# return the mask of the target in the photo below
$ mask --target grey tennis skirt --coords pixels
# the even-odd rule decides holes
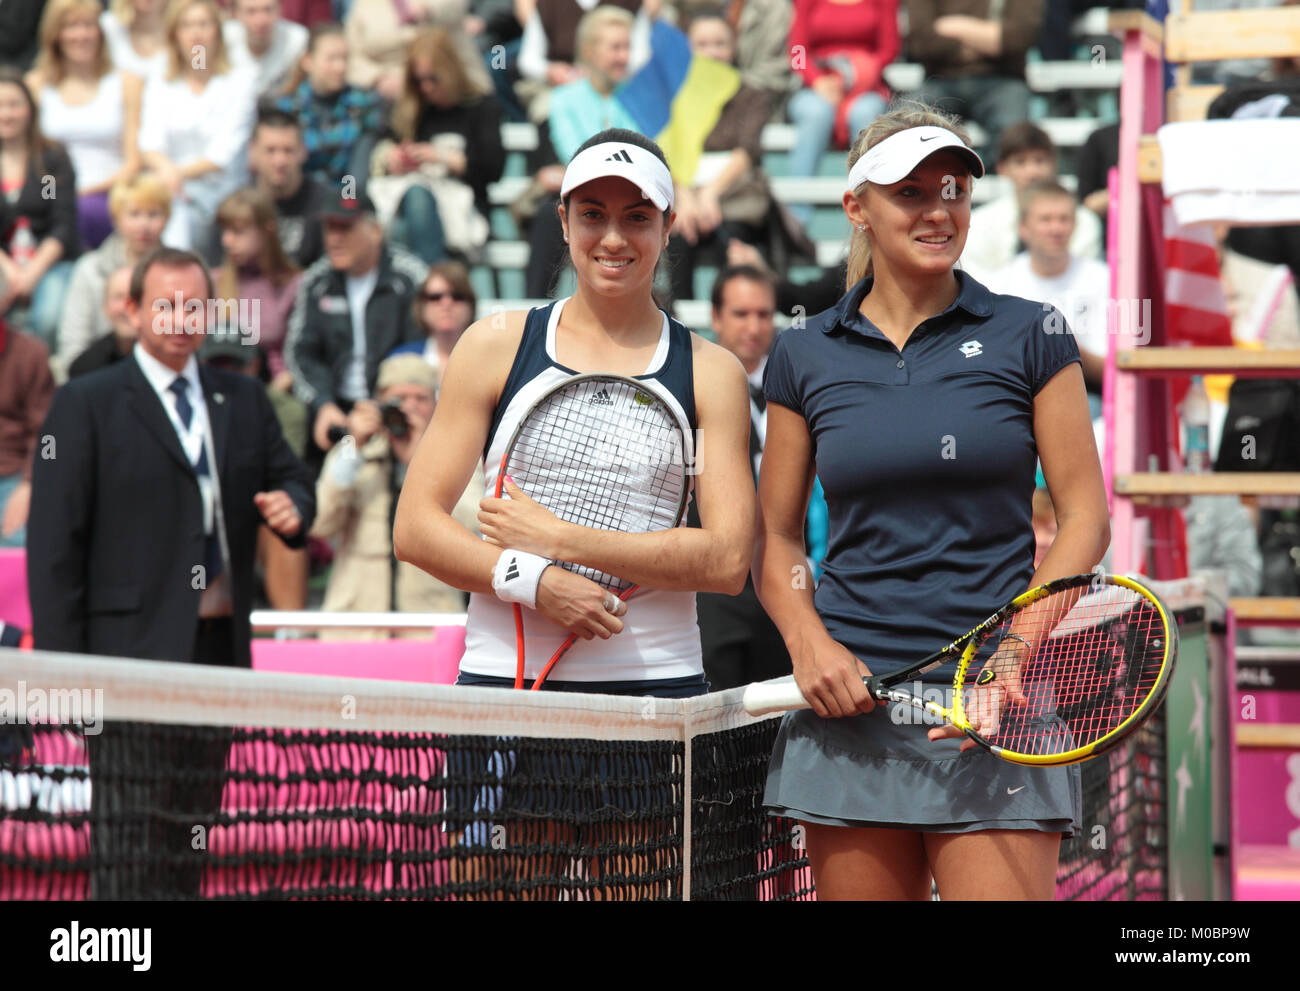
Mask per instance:
[[[922,723],[919,710],[892,704],[861,716],[824,720],[808,709],[784,716],[769,767],[764,802],[772,814],[820,824],[956,833],[993,829],[1035,830],[1073,835],[1081,829],[1082,799],[1079,767],[1029,767],[1006,762],[979,748],[959,753],[962,737],[931,742],[925,734],[935,723]]]

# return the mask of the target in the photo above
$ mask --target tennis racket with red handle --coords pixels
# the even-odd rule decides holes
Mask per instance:
[[[495,496],[502,498],[504,479],[509,475],[525,494],[561,519],[586,527],[623,532],[650,532],[678,527],[687,507],[693,461],[692,435],[677,409],[663,397],[657,384],[617,375],[583,374],[570,377],[542,395],[524,415],[508,444],[496,479]],[[638,588],[632,583],[589,567],[558,561],[557,565],[602,585],[620,599],[627,600]],[[523,688],[526,651],[522,606],[514,604],[517,649],[516,688]],[[578,637],[572,633],[555,651],[531,688],[536,691]]]

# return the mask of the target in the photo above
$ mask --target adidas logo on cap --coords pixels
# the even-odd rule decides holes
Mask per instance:
[[[606,158],[605,161],[620,161],[629,164],[633,164],[632,160],[626,149],[623,149]]]

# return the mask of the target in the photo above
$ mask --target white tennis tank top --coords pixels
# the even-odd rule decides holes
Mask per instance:
[[[152,56],[146,57],[139,55],[132,45],[129,28],[125,25],[110,11],[106,10],[100,16],[100,26],[111,58],[117,69],[131,73],[146,81],[154,74],[163,72],[166,66],[167,54],[165,46]]]
[[[557,681],[639,681],[692,677],[704,673],[694,591],[658,591],[642,587],[629,598],[623,631],[608,640],[577,640],[547,677]],[[524,333],[519,349],[533,348],[544,341],[545,361],[534,355],[517,354],[514,366],[530,365],[537,370],[511,395],[503,396],[504,408],[489,442],[485,458],[486,492],[495,493],[496,479],[506,447],[523,416],[545,392],[574,374],[556,361],[556,329],[565,299],[552,305],[544,335]],[[492,595],[472,593],[468,610],[465,651],[459,669],[474,674],[514,678],[516,673],[517,655],[513,607]],[[526,649],[525,678],[535,679],[569,633],[526,606],[522,608]],[[674,357],[677,366],[690,361],[689,336],[684,336],[686,353],[674,355],[673,334],[665,314],[658,348],[641,378],[650,380],[686,423],[693,423],[671,385],[659,378]]]
[[[64,143],[74,167],[78,186],[83,189],[101,184],[119,172],[124,163],[123,136],[124,117],[122,75],[118,70],[102,76],[94,98],[84,105],[73,106],[66,103],[55,86],[42,87],[40,101],[40,121],[43,134]]]

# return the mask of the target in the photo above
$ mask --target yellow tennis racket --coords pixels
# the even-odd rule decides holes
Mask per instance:
[[[902,671],[863,679],[872,696],[882,702],[914,706],[960,729],[973,741],[998,757],[1019,764],[1060,766],[1104,754],[1134,732],[1159,705],[1169,686],[1177,657],[1177,629],[1157,595],[1132,578],[1095,573],[1059,579],[1023,593],[964,635]],[[792,680],[749,685],[743,698],[746,709],[753,715],[811,707]],[[957,666],[946,700],[940,702],[902,686],[956,660]]]

